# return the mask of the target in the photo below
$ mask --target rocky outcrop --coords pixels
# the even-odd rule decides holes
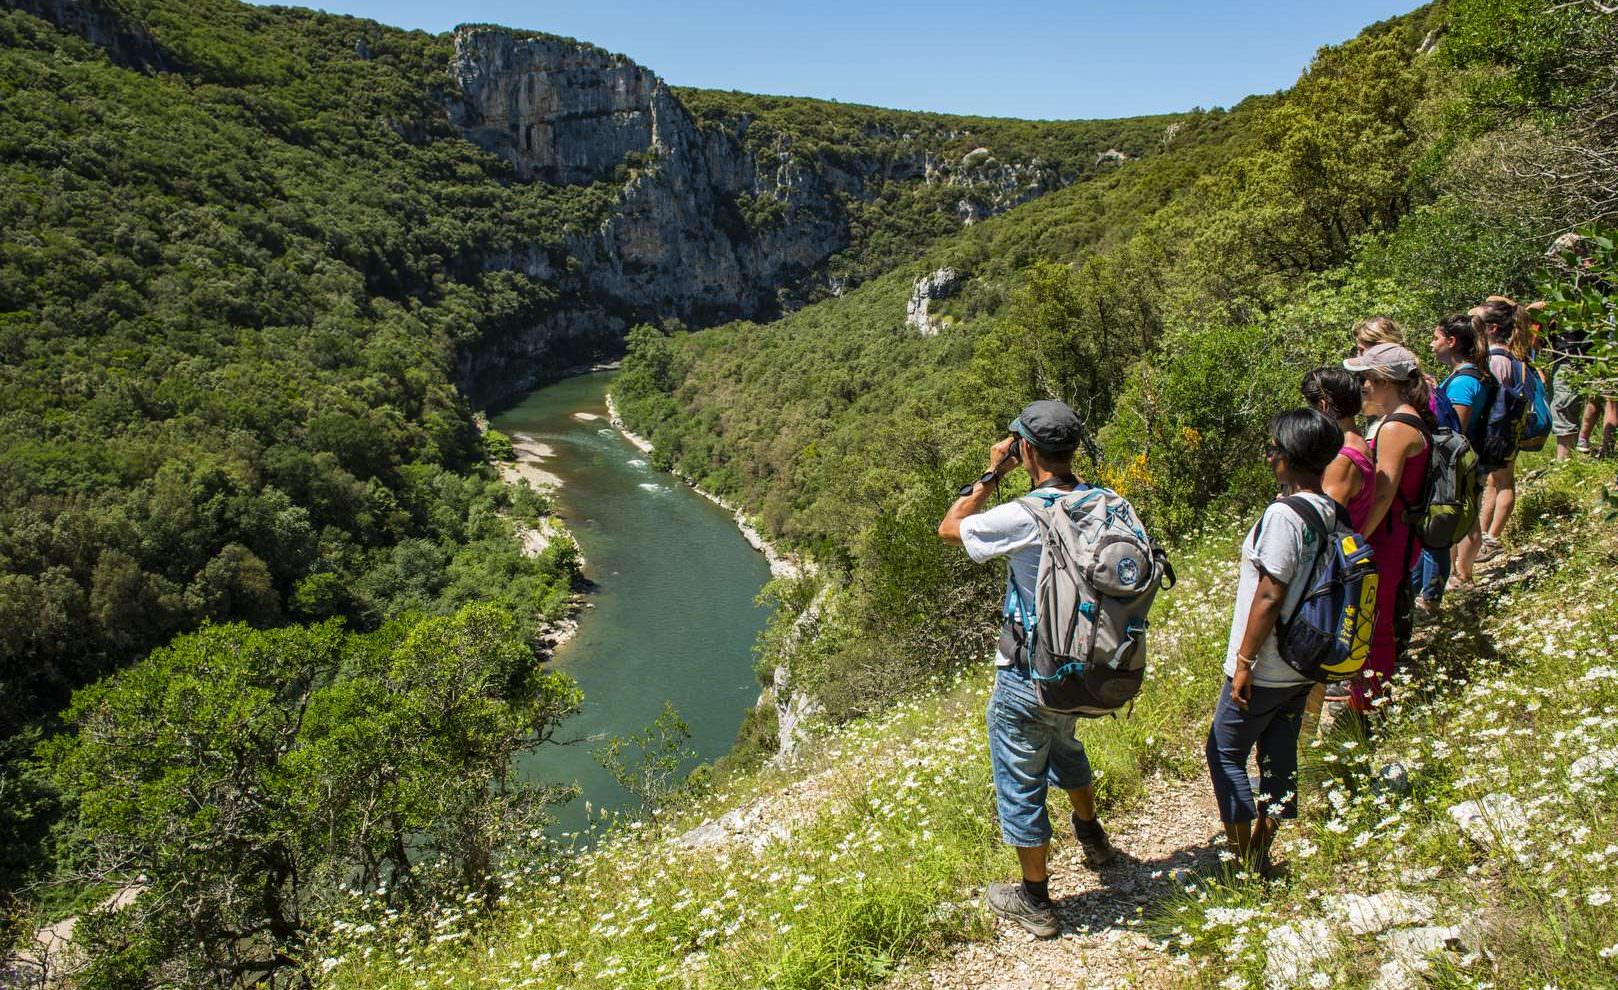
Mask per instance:
[[[654,103],[671,99],[656,75],[624,57],[549,36],[518,37],[504,31],[483,29],[459,31],[451,73],[461,89],[461,100],[450,105],[451,120],[475,143],[512,161],[519,177],[557,184],[585,184],[610,178],[628,154],[646,151],[653,146]]]
[[[627,327],[642,321],[704,326],[739,318],[765,320],[818,294],[840,294],[849,283],[825,276],[826,261],[851,243],[846,202],[875,198],[893,181],[959,188],[956,216],[965,225],[1011,208],[1073,180],[1042,163],[1002,161],[986,146],[959,156],[942,156],[911,136],[873,125],[898,153],[869,156],[801,154],[782,133],[753,130],[748,118],[697,123],[663,81],[630,59],[572,41],[484,27],[457,29],[451,74],[459,89],[447,112],[464,137],[510,162],[517,179],[562,184],[617,183],[617,201],[601,222],[555,243],[484,259],[486,269],[513,268],[560,289],[552,314],[525,329],[486,337],[459,353],[458,380],[476,406],[498,401],[616,347]],[[955,143],[967,134],[948,131],[937,139]]]
[[[929,314],[930,303],[934,300],[946,298],[956,293],[962,280],[961,274],[954,268],[945,267],[937,270],[916,280],[906,306],[905,324],[923,336],[935,336],[943,324]]]
[[[1065,185],[1071,178],[1037,160],[1030,162],[1001,162],[988,147],[977,147],[954,163],[928,162],[923,172],[926,183],[961,189],[964,194],[956,206],[956,215],[963,225],[969,225],[1022,204]]]

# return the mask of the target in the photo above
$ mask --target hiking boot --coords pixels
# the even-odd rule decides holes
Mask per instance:
[[[1481,540],[1481,546],[1475,559],[1477,563],[1485,563],[1497,557],[1502,551],[1503,547],[1499,540],[1485,533]]]
[[[1083,850],[1084,863],[1094,869],[1099,869],[1112,863],[1117,855],[1098,819],[1086,822],[1073,813],[1071,817],[1076,836]]]
[[[993,913],[1001,918],[1016,924],[1040,938],[1050,938],[1059,934],[1059,925],[1053,904],[1048,903],[1043,905],[1035,903],[1029,896],[1021,883],[1013,882],[998,882],[989,885],[984,894],[984,904]]]

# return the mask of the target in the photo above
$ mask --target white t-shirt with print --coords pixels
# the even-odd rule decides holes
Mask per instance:
[[[1242,546],[1239,583],[1224,667],[1226,677],[1234,676],[1237,656],[1243,639],[1261,571],[1287,587],[1278,620],[1289,618],[1306,590],[1307,580],[1323,546],[1314,532],[1294,510],[1277,500],[1267,507],[1260,521],[1248,535]],[[1284,662],[1279,656],[1276,633],[1273,629],[1258,651],[1252,673],[1252,684],[1263,687],[1286,687],[1309,683],[1309,679]],[[1312,493],[1299,493],[1317,509],[1328,531],[1335,525],[1336,505],[1329,497]]]
[[[1012,500],[966,518],[961,522],[960,531],[963,547],[974,562],[982,563],[1000,556],[1008,557],[1009,581],[1030,617],[1034,614],[1037,576],[1042,552],[1039,528],[1026,509]],[[996,667],[1006,667],[1012,665],[1012,659],[997,649]]]

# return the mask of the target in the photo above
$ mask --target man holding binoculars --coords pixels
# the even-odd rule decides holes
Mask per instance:
[[[1075,738],[1076,717],[1039,706],[1026,664],[1017,662],[1002,643],[996,654],[996,684],[987,709],[988,739],[1003,842],[1017,849],[1022,883],[993,883],[985,893],[985,903],[996,914],[1043,938],[1056,935],[1060,928],[1048,890],[1048,857],[1052,828],[1045,804],[1051,784],[1067,792],[1072,808],[1072,821],[1087,864],[1096,869],[1110,863],[1116,856],[1097,818],[1092,787],[1092,771],[1082,743]],[[1010,435],[992,447],[986,472],[976,481],[964,487],[938,527],[939,537],[962,546],[975,562],[1008,557],[1008,616],[1013,603],[1033,603],[1042,549],[1041,532],[1030,514],[1013,500],[984,511],[1001,478],[1020,465],[1029,473],[1031,492],[1070,492],[1085,486],[1073,473],[1072,459],[1083,432],[1078,415],[1063,402],[1042,399],[1031,404],[1009,425]]]

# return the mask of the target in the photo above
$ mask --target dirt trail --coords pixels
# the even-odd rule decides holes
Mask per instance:
[[[1081,987],[1096,990],[1127,985],[1134,989],[1175,984],[1175,974],[1170,959],[1149,937],[1127,925],[1137,910],[1176,892],[1176,871],[1211,869],[1218,861],[1212,840],[1221,830],[1209,785],[1201,777],[1188,781],[1154,781],[1143,804],[1131,814],[1108,822],[1110,838],[1123,855],[1119,862],[1098,873],[1083,866],[1065,820],[1058,828],[1067,838],[1053,858],[1051,886],[1063,932],[1055,938],[1041,941],[1015,925],[995,919],[995,935],[989,941],[961,944],[920,972],[902,973],[888,985],[891,990],[1031,990]],[[1008,855],[1008,875],[1013,866]]]

